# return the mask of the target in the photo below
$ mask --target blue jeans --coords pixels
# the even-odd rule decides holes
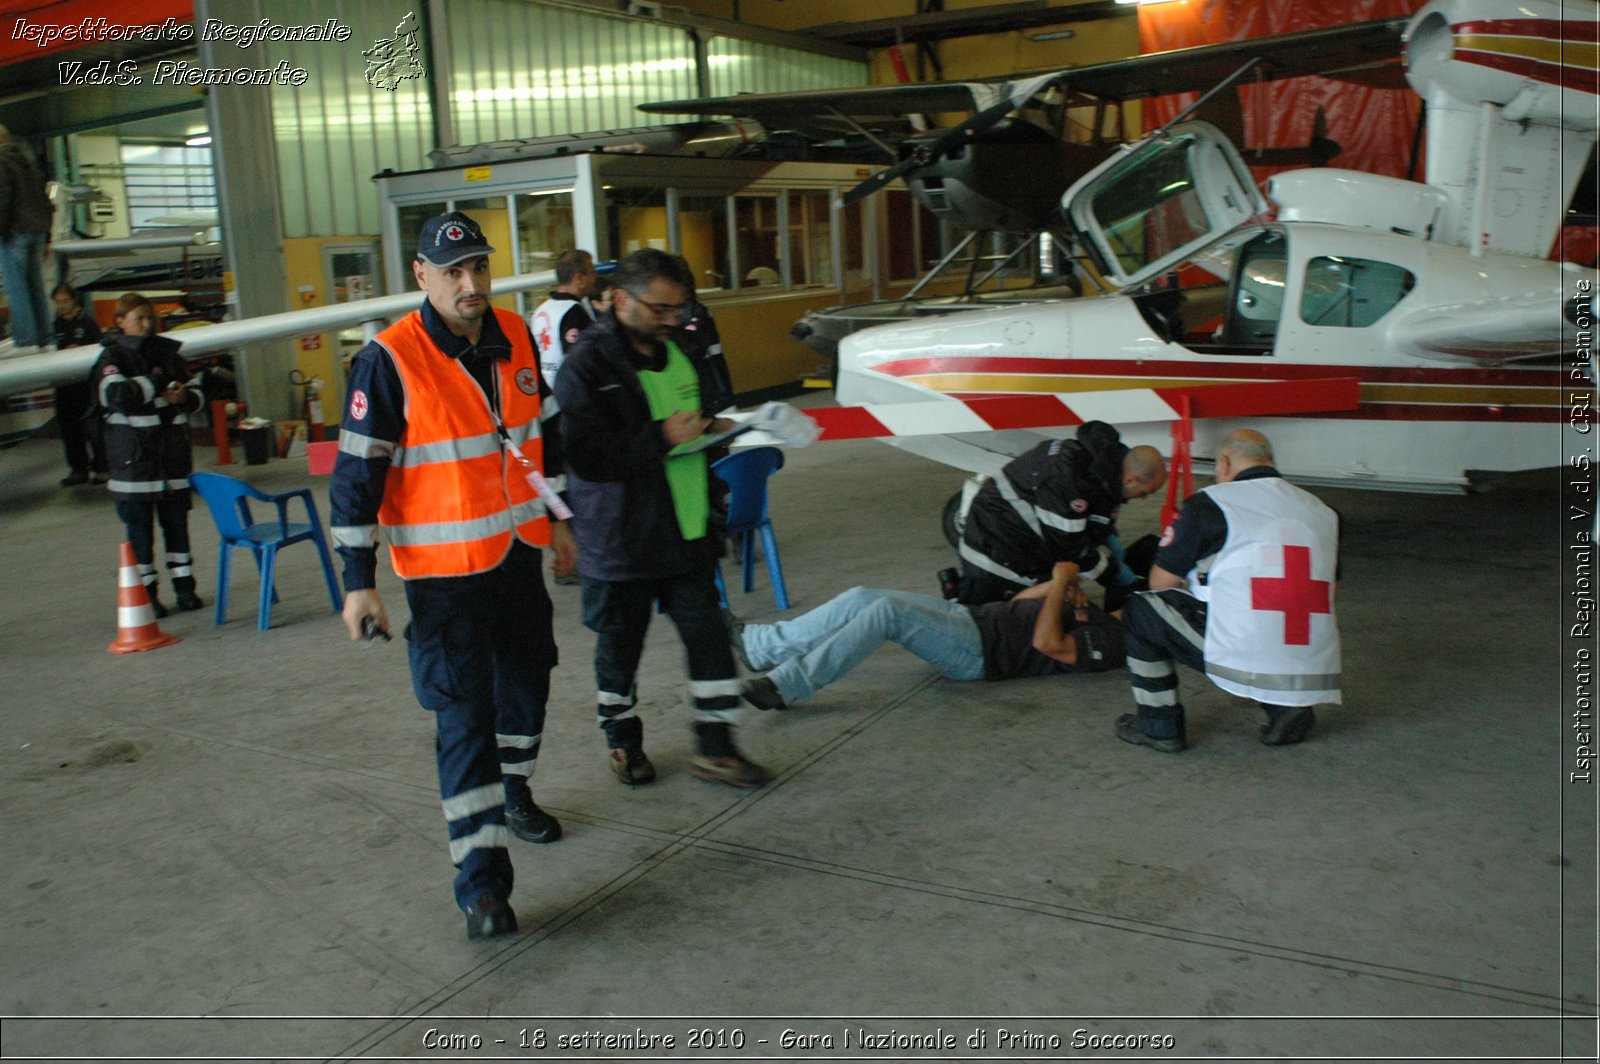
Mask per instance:
[[[967,607],[932,596],[907,592],[855,587],[798,618],[769,625],[748,624],[744,628],[744,646],[753,666],[772,669],[769,677],[787,703],[800,701],[846,674],[886,642],[894,641],[935,667],[943,676],[958,680],[975,680],[984,677],[983,649],[978,628]]]
[[[50,306],[43,279],[43,249],[47,241],[47,234],[39,232],[20,232],[8,239],[0,239],[0,281],[3,285],[9,306],[12,336],[16,346],[44,346],[53,340]]]

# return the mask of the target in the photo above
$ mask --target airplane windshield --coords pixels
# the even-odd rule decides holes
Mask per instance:
[[[1201,207],[1184,151],[1162,150],[1150,153],[1150,157],[1118,177],[1094,195],[1091,209],[1122,269],[1130,274],[1179,247],[1205,235],[1210,230],[1204,211]]]
[[[1069,189],[1065,198],[1070,219],[1097,265],[1115,284],[1130,285],[1148,281],[1241,226],[1265,206],[1246,167],[1221,132],[1202,122],[1193,122],[1152,137],[1127,154],[1116,157]]]

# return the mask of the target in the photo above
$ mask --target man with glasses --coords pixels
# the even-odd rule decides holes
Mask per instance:
[[[726,430],[728,423],[707,415],[731,404],[730,389],[705,358],[692,359],[671,339],[685,312],[690,279],[680,261],[656,249],[644,249],[629,256],[613,276],[615,311],[581,334],[555,383],[567,460],[568,488],[579,547],[585,624],[597,633],[595,665],[599,722],[609,746],[611,771],[629,785],[652,782],[657,772],[643,750],[635,674],[655,605],[673,620],[686,650],[698,748],[689,768],[696,777],[739,787],[757,787],[768,778],[766,771],[743,756],[733,744],[733,725],[740,715],[740,685],[719,607],[713,568],[723,540],[720,515],[714,512],[711,474],[705,453],[693,445],[708,430]]]

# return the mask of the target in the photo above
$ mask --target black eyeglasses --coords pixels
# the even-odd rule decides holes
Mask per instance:
[[[658,317],[667,318],[681,318],[688,309],[688,304],[684,303],[673,304],[653,303],[641,299],[640,302]]]

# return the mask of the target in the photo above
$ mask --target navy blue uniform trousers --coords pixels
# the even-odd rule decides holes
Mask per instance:
[[[534,770],[544,721],[550,672],[558,659],[552,633],[552,607],[542,577],[540,551],[517,541],[497,569],[466,577],[408,579],[405,585],[412,618],[406,630],[414,686],[420,704],[437,715],[436,755],[441,797],[448,827],[452,862],[456,865],[455,897],[464,910],[483,894],[507,898],[514,883],[504,816],[506,803],[519,804],[529,799],[527,780]]]
[[[732,724],[739,715],[740,699],[737,669],[719,603],[710,560],[681,576],[625,581],[584,580],[583,595],[584,624],[597,634],[594,663],[598,696],[598,721],[611,748],[636,749],[642,733],[635,709],[637,701],[635,675],[656,604],[675,624],[686,652],[691,698],[697,724]],[[704,748],[701,752],[724,754],[727,750]]]

